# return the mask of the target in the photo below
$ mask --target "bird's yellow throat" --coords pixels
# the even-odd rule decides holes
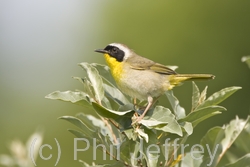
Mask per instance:
[[[111,71],[111,73],[116,82],[119,82],[121,77],[122,77],[123,67],[122,69],[123,64],[122,62],[118,62],[115,58],[112,57],[107,54],[104,54],[104,59],[105,57],[106,62],[109,67]]]

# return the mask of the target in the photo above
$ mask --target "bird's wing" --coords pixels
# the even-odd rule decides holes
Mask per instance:
[[[175,71],[161,64],[157,63],[153,64],[155,65],[150,66],[150,70],[151,70],[157,73],[168,75],[177,74]]]
[[[178,74],[175,71],[161,64],[157,63],[156,63],[153,61],[143,57],[139,56],[140,58],[138,59],[134,59],[128,60],[130,65],[130,68],[137,70],[149,70],[153,71],[157,73],[168,75],[174,74]]]

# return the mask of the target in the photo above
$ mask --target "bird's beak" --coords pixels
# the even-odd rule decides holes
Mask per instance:
[[[96,49],[95,52],[102,53],[108,53],[106,54],[110,53],[106,50],[102,49]]]

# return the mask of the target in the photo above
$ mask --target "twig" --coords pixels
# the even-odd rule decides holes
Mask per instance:
[[[105,118],[101,117],[102,121],[103,121],[110,131],[114,140],[114,143],[117,144],[118,144],[118,142],[116,136],[113,131],[112,127],[111,126],[107,120]]]

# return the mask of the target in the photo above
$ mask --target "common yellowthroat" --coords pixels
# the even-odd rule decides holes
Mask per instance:
[[[162,95],[165,92],[171,89],[182,82],[188,80],[193,80],[200,79],[198,80],[207,79],[213,79],[215,75],[207,74],[178,74],[173,70],[163,65],[141,56],[140,56],[123,44],[117,43],[113,43],[108,45],[103,49],[98,49],[94,51],[96,52],[103,53],[108,66],[110,67],[111,73],[119,89],[126,94],[135,99],[146,100],[148,101],[146,108],[141,116],[134,122],[138,122],[143,119],[143,118],[147,112],[154,103],[154,98],[156,99]]]

